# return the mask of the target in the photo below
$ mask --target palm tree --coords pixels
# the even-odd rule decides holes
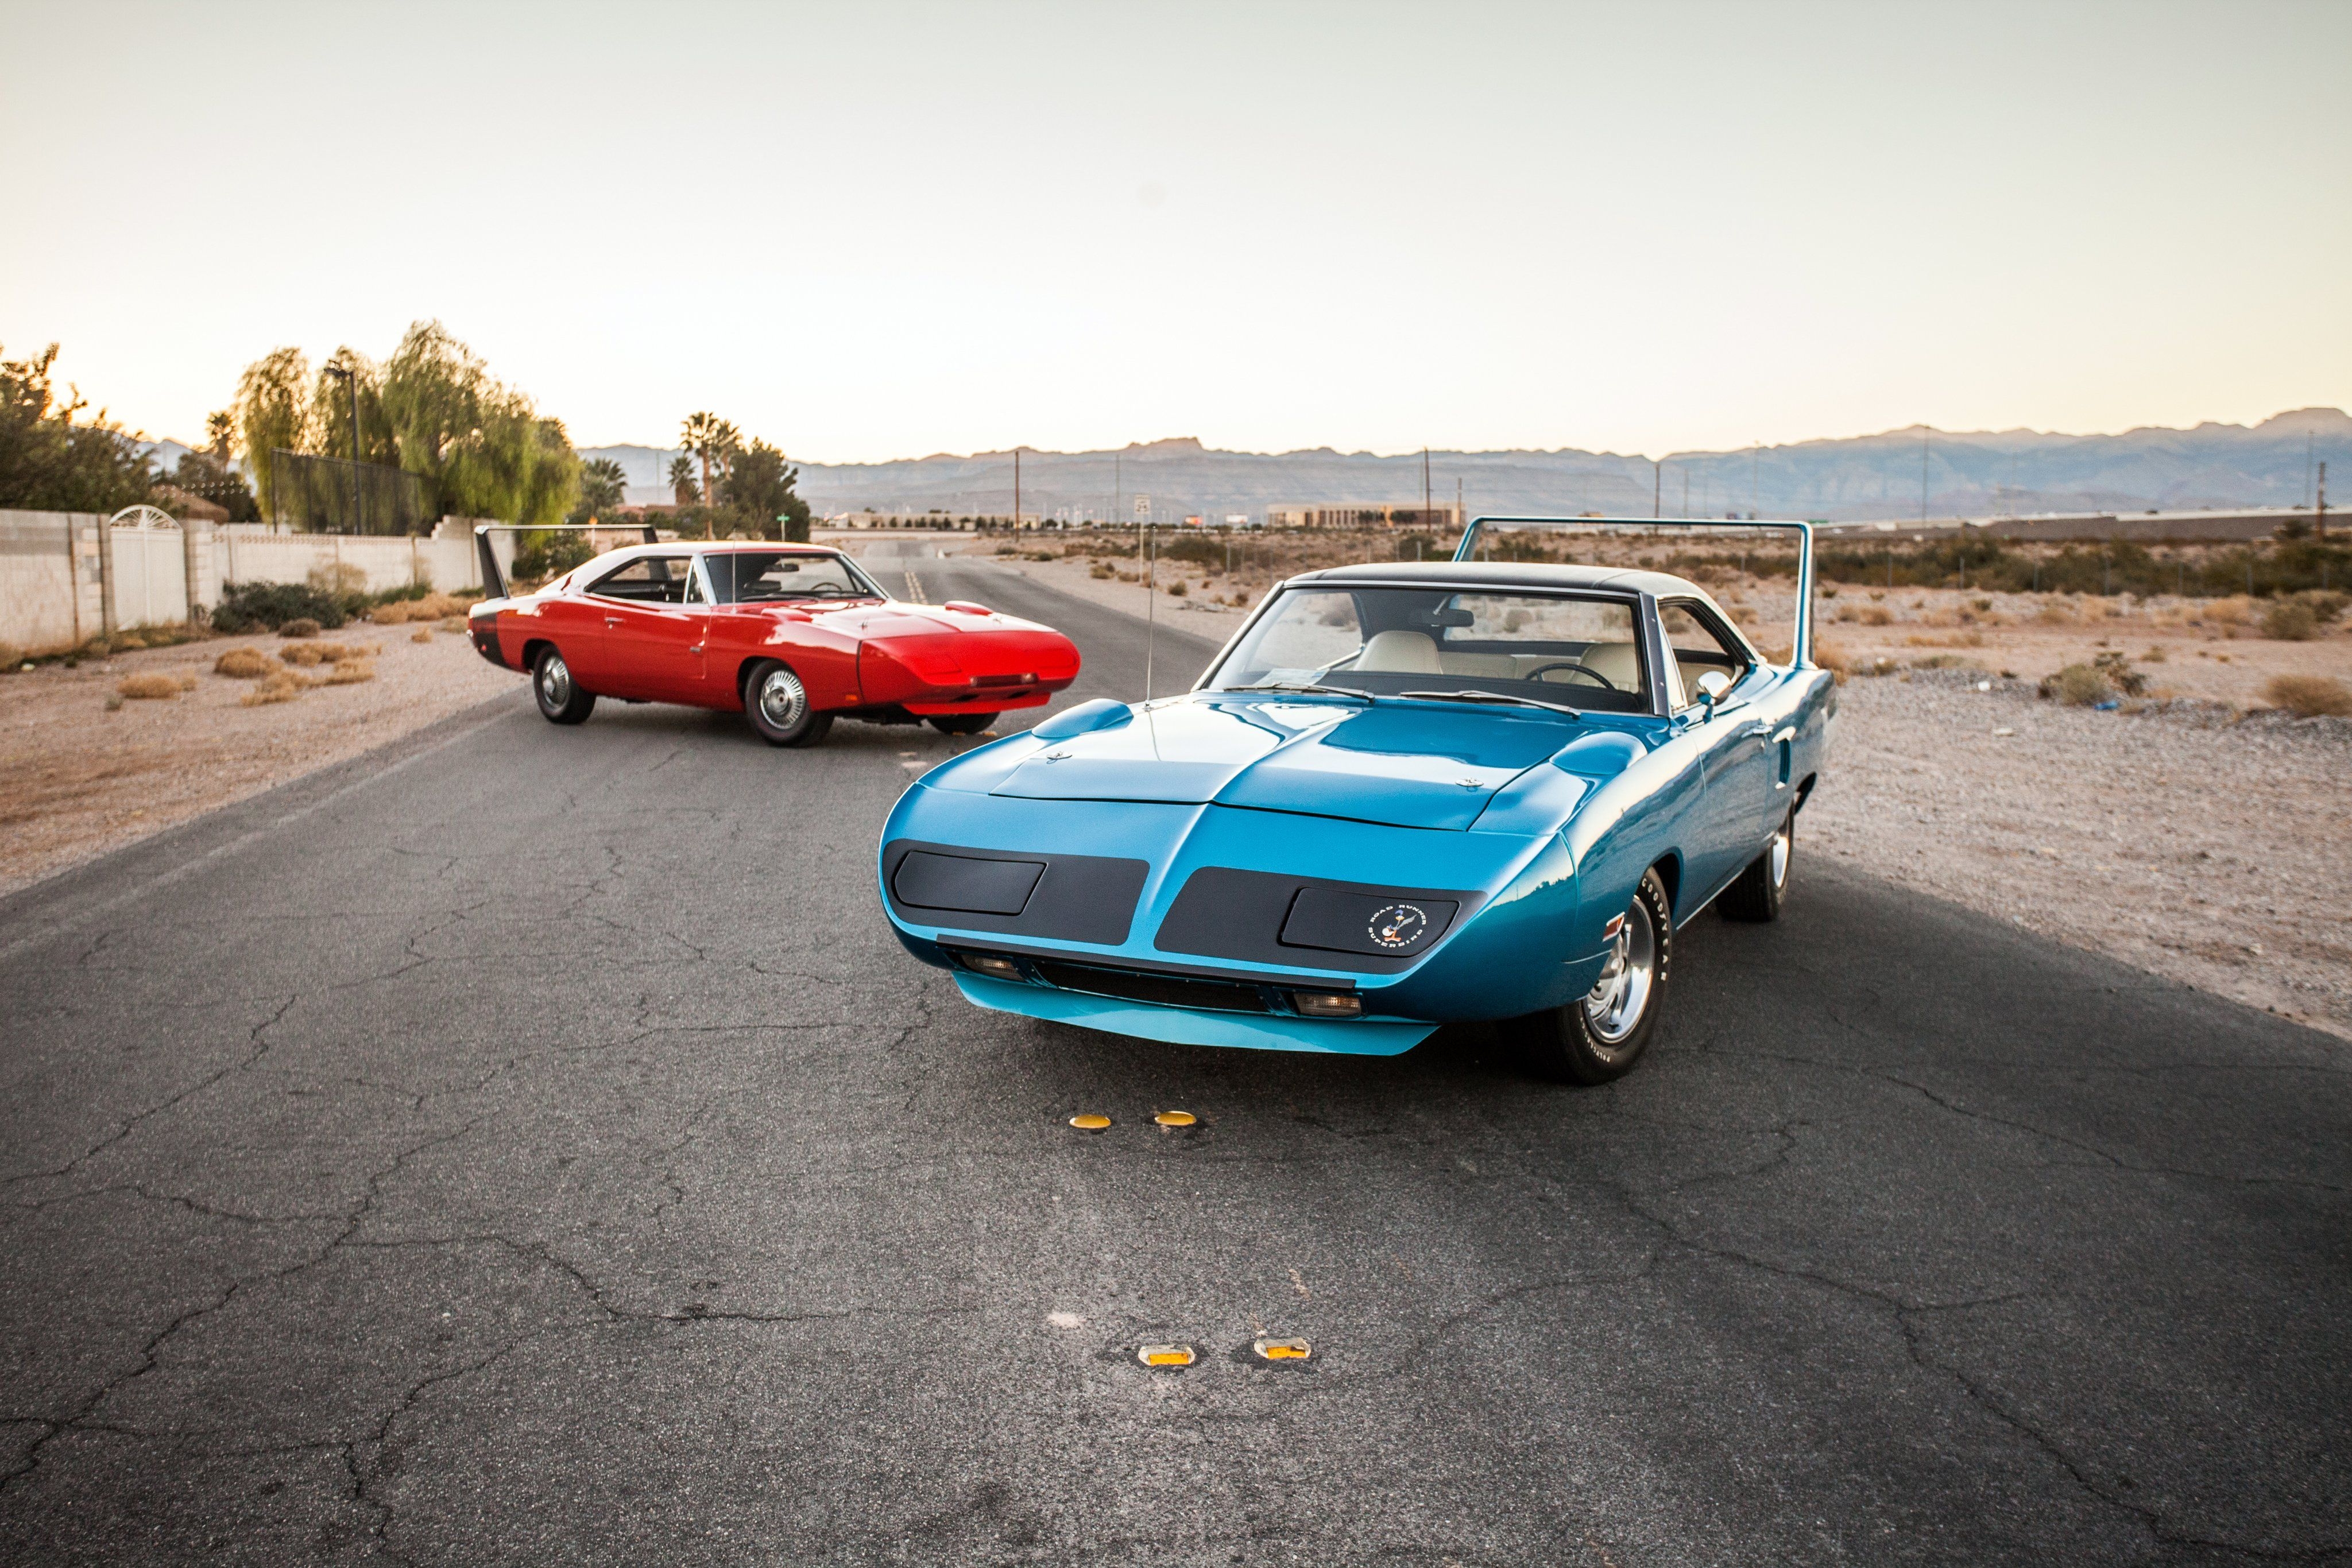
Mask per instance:
[[[707,506],[715,502],[711,472],[715,461],[723,472],[726,458],[740,446],[740,434],[731,423],[707,411],[693,413],[682,423],[683,445],[700,459],[703,497]],[[706,535],[709,533],[709,522],[706,517]]]
[[[674,459],[668,469],[668,480],[673,489],[675,504],[682,506],[700,499],[700,492],[696,481],[693,460],[688,455],[682,454]]]

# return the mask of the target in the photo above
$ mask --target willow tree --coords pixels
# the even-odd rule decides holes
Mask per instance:
[[[581,465],[560,421],[540,415],[529,397],[495,381],[478,358],[436,320],[414,323],[384,368],[380,403],[396,445],[400,466],[430,479],[447,511],[533,526],[558,523],[573,507]]]
[[[308,450],[311,428],[311,378],[306,355],[298,348],[281,347],[247,367],[240,378],[234,413],[258,497],[266,513],[275,516],[275,452]]]
[[[367,357],[346,346],[340,348],[320,371],[312,386],[310,432],[317,452],[328,456],[349,458],[355,451],[351,427],[353,401],[357,402],[361,433],[356,450],[361,461],[390,466],[400,465],[400,445],[384,412],[382,398],[383,371]],[[348,371],[352,379],[349,386],[337,371]]]

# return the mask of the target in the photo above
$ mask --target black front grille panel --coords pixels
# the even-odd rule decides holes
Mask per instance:
[[[1231,982],[1104,967],[1041,958],[1031,961],[1036,975],[1059,988],[1121,999],[1210,1010],[1263,1013],[1271,1011],[1257,987]]]

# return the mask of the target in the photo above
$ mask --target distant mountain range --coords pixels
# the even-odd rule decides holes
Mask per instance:
[[[2111,435],[1903,430],[1745,451],[1675,453],[1659,461],[1656,496],[1665,515],[1746,513],[1836,520],[1917,518],[1924,506],[1931,517],[2294,506],[2308,502],[2312,465],[2330,463],[2339,505],[2352,510],[2352,416],[2332,407],[2282,413],[2252,427],[2207,422],[2189,430],[2150,427]],[[1244,513],[1259,521],[1274,505],[1418,503],[1423,494],[1423,455],[1308,450],[1268,455],[1211,449],[1188,437],[1087,453],[1022,452],[1022,509],[1045,517],[1132,521],[1141,496],[1157,521]],[[1430,498],[1449,503],[1460,488],[1469,512],[1652,514],[1654,465],[1646,456],[1563,450],[1429,453]],[[801,490],[820,516],[856,510],[1009,514],[1013,504],[1013,455],[1000,452],[858,464],[801,463]],[[583,449],[583,457],[614,457],[627,472],[631,502],[670,499],[666,475],[676,450],[621,445]]]

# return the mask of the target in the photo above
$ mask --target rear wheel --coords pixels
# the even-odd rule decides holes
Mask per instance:
[[[1717,904],[1726,918],[1749,922],[1768,922],[1777,919],[1788,887],[1792,865],[1794,810],[1792,807],[1763,853],[1727,887]]]
[[[933,716],[928,719],[929,724],[940,733],[950,736],[964,736],[977,734],[985,730],[1001,716],[997,713],[972,713]]]
[[[1673,938],[1671,915],[1663,882],[1654,870],[1645,873],[1618,926],[1603,970],[1591,990],[1564,1006],[1515,1020],[1514,1028],[1531,1070],[1545,1077],[1586,1085],[1606,1083],[1631,1071],[1645,1050],[1664,1005]]]
[[[744,709],[751,727],[768,743],[781,747],[804,747],[820,743],[830,730],[833,715],[815,711],[803,683],[786,665],[768,661],[751,667],[745,677]]]
[[[596,699],[594,695],[576,685],[560,652],[551,645],[542,649],[533,669],[533,693],[541,715],[553,724],[578,725],[592,714]]]

